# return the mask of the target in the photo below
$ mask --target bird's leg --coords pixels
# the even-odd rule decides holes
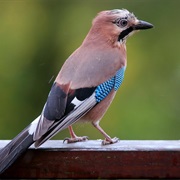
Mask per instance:
[[[67,143],[72,143],[84,141],[88,140],[88,138],[89,137],[85,136],[80,137],[75,134],[73,129],[72,126],[70,126],[68,127],[71,138],[65,138],[63,142],[67,141]]]
[[[118,142],[119,140],[120,139],[116,137],[112,138],[100,127],[99,122],[100,121],[96,122],[92,122],[93,126],[101,132],[105,138],[106,139],[102,141],[102,145],[112,144]]]

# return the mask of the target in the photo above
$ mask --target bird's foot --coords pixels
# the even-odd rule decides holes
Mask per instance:
[[[102,141],[102,145],[105,145],[117,143],[119,140],[119,138],[115,137],[111,139],[111,138],[106,139]]]
[[[71,143],[80,142],[89,140],[90,139],[86,136],[78,137],[79,136],[72,138],[68,138],[68,137],[64,139],[63,144],[64,142]]]

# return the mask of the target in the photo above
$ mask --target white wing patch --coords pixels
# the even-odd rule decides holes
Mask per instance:
[[[76,109],[83,101],[78,100],[76,97],[70,102],[73,103],[75,106]]]

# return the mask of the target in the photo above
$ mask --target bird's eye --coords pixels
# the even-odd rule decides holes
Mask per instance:
[[[127,19],[121,19],[119,23],[122,27],[125,27],[127,24]]]
[[[116,25],[120,27],[125,27],[128,23],[127,19],[117,19],[115,22]]]

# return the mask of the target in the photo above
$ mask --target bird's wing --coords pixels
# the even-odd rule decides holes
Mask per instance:
[[[87,88],[82,88],[74,90],[70,90],[68,86],[62,86],[55,82],[52,87],[47,99],[47,101],[40,116],[36,120],[36,121],[31,123],[31,125],[29,129],[29,133],[34,135],[33,136],[34,141],[36,141],[42,137],[45,133],[49,131],[56,122],[62,123],[63,128],[67,128],[70,125],[74,123],[72,119],[67,126],[67,123],[63,124],[67,119],[65,121],[65,117],[69,115],[72,111],[73,113],[74,121],[76,121],[77,117],[81,118],[81,114],[84,114],[88,109],[92,108],[92,99],[90,98],[93,93],[95,89],[95,87]],[[80,106],[81,105],[82,108],[82,105],[84,106],[84,104],[88,107],[81,109]],[[93,106],[96,102],[94,100]],[[75,108],[77,110],[74,112]]]
[[[47,132],[39,139],[35,142],[35,147],[37,147],[39,146],[47,140],[54,136],[56,134],[60,131],[64,129],[78,121],[82,116],[90,110],[97,104],[94,94],[91,95],[91,96],[66,115],[58,121],[54,121],[54,123],[49,128]]]

